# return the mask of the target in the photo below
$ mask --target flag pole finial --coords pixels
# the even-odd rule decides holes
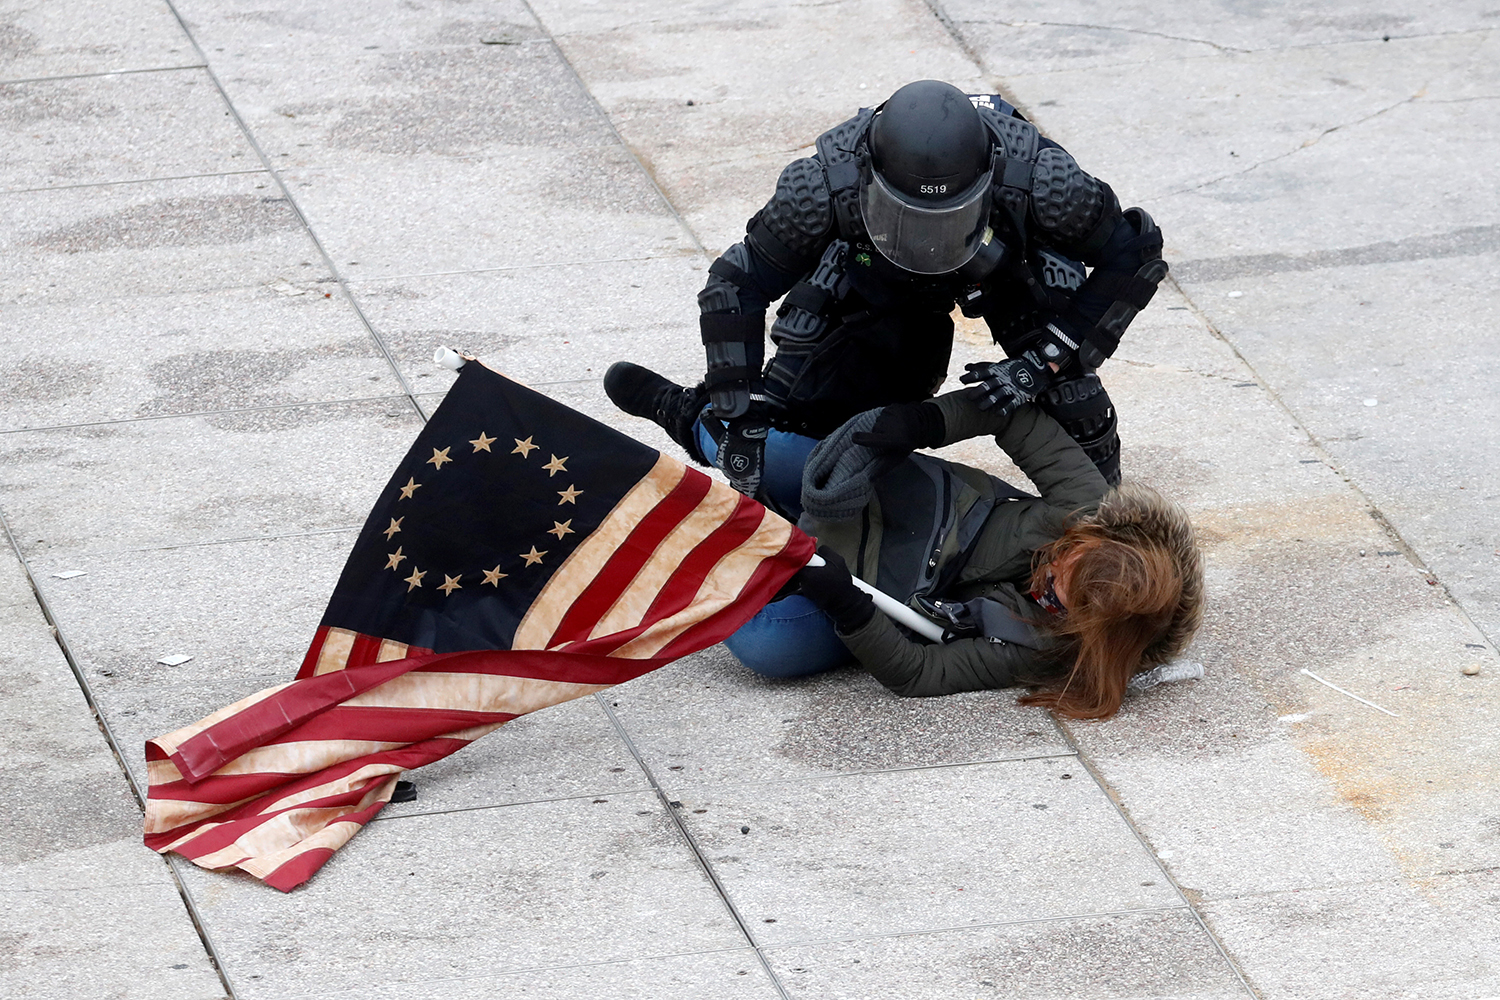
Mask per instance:
[[[460,370],[469,359],[465,356],[445,346],[439,346],[433,356],[433,362],[438,365],[456,371]]]

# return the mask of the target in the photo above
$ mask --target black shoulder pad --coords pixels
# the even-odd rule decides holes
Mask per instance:
[[[832,202],[825,173],[817,160],[809,157],[796,160],[783,169],[771,199],[757,215],[748,232],[749,237],[766,255],[783,268],[814,256],[823,244],[832,227]]]
[[[875,113],[874,109],[864,108],[858,114],[820,135],[816,141],[817,152],[825,167],[831,167],[844,162],[853,162],[855,151],[874,118]]]
[[[1032,213],[1036,222],[1050,239],[1065,244],[1078,244],[1094,234],[1113,197],[1106,186],[1080,169],[1070,154],[1058,147],[1043,149],[1037,155],[1032,180]]]
[[[1035,156],[1038,148],[1039,134],[1035,127],[1023,119],[1001,114],[997,109],[981,105],[977,109],[981,118],[996,144],[1008,158],[1030,162]]]
[[[856,152],[863,141],[875,115],[874,109],[861,109],[859,114],[824,133],[817,140],[817,156],[824,170],[832,200],[832,213],[841,239],[852,242],[865,239],[865,229],[858,199],[859,181],[859,167]]]

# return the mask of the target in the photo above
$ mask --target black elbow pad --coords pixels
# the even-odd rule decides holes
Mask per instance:
[[[706,383],[715,414],[724,419],[742,416],[751,410],[754,395],[760,395],[761,370],[764,363],[764,312],[746,314],[730,313],[705,313],[700,316],[700,329],[707,356]]]

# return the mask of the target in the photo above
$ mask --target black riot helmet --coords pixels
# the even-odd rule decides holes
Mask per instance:
[[[922,274],[940,274],[955,270],[972,258],[983,242],[990,210],[993,157],[991,140],[974,106],[963,92],[944,82],[928,80],[904,85],[880,108],[869,133],[869,156],[861,177],[860,206],[864,222],[874,246],[900,268]]]

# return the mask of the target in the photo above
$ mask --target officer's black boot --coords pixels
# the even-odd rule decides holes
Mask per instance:
[[[649,419],[661,426],[675,442],[681,446],[692,460],[701,465],[708,465],[697,440],[694,425],[707,401],[707,393],[703,386],[691,387],[681,386],[650,370],[622,360],[611,365],[604,376],[603,383],[607,395],[617,407],[628,414]]]

